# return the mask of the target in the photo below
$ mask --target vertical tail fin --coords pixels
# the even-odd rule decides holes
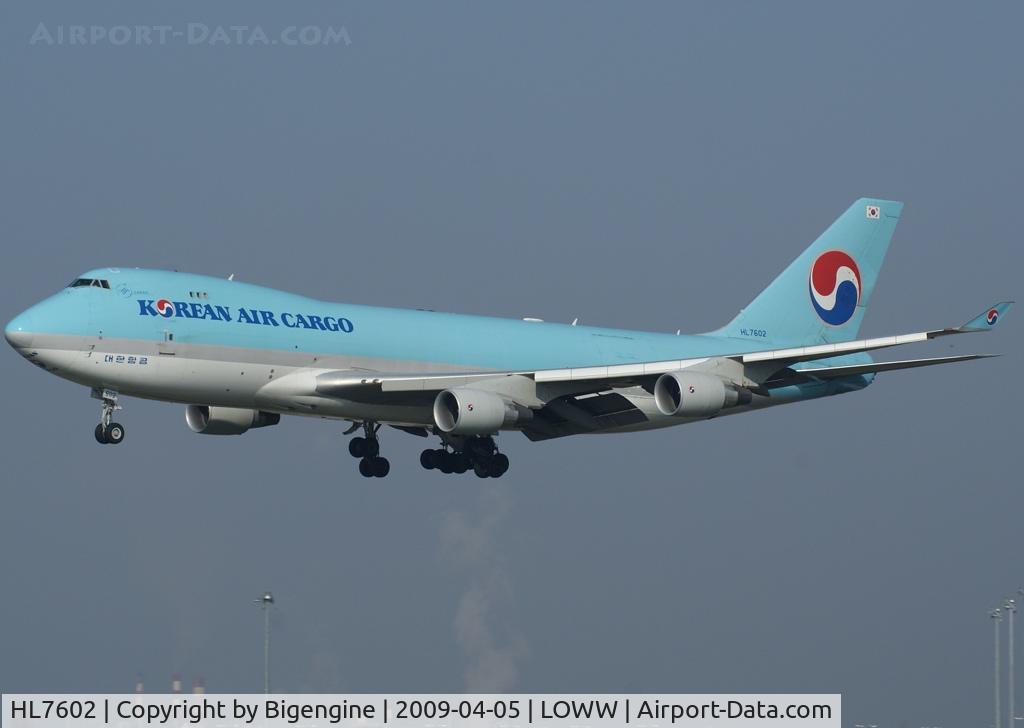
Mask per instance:
[[[858,200],[825,231],[765,289],[728,324],[710,335],[768,341],[778,345],[829,343],[855,340],[903,206],[901,202],[863,198]]]

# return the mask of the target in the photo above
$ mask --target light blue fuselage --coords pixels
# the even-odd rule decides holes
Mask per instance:
[[[247,283],[198,275],[154,270],[103,268],[84,273],[82,278],[101,280],[110,288],[91,286],[66,288],[15,317],[6,328],[7,339],[25,355],[56,374],[94,388],[107,388],[142,397],[188,403],[289,410],[276,404],[265,383],[302,369],[351,369],[393,373],[440,373],[489,370],[530,371],[736,354],[768,348],[773,343],[766,338],[713,335],[676,335],[326,302]],[[781,388],[756,403],[760,406],[832,394],[864,387],[871,377],[858,377],[850,381],[805,384]],[[355,404],[319,410],[322,416],[363,417],[366,409]],[[404,411],[394,418],[404,422],[425,420]]]

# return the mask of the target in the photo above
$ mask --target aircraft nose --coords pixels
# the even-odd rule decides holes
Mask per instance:
[[[31,315],[26,311],[16,317],[6,324],[4,334],[5,338],[10,345],[16,349],[21,349],[31,347],[33,336],[33,329],[31,325]]]

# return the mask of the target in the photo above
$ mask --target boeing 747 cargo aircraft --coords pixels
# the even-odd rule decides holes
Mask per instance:
[[[51,373],[89,388],[102,407],[94,438],[101,444],[121,444],[126,428],[112,418],[123,395],[184,404],[186,424],[196,434],[235,435],[280,423],[281,415],[302,415],[349,421],[349,449],[365,477],[384,477],[391,467],[380,454],[379,431],[384,424],[413,435],[440,438],[440,447],[422,451],[421,466],[447,473],[475,472],[479,477],[500,477],[510,466],[493,439],[499,431],[518,430],[534,441],[588,433],[619,433],[665,427],[864,389],[879,372],[982,358],[981,354],[876,362],[866,352],[946,336],[992,329],[1011,304],[999,302],[961,326],[865,340],[856,339],[903,204],[879,199],[859,199],[731,322],[716,331],[698,335],[668,334],[333,303],[228,279],[136,268],[100,268],[81,274],[64,289],[16,316],[5,328],[6,341],[30,362]]]

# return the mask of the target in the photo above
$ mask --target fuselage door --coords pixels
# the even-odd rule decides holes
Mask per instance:
[[[75,327],[80,337],[74,345],[82,357],[91,358],[97,349],[102,336],[97,326],[97,296],[101,291],[92,290],[91,287],[80,286],[64,292],[67,296],[73,297],[75,306],[79,312]]]
[[[159,356],[174,356],[177,352],[177,343],[175,339],[175,333],[173,327],[168,324],[158,330],[157,349]]]
[[[174,303],[167,299],[159,299],[153,305],[158,315],[151,319],[155,329],[156,347],[158,356],[174,356],[177,352],[177,333],[176,318],[174,314]]]
[[[96,314],[96,292],[87,289],[83,294],[85,301],[84,309],[86,313],[86,323],[83,332],[83,336],[80,344],[80,348],[83,356],[90,359],[96,349],[101,335],[98,330],[96,324],[97,317]]]

